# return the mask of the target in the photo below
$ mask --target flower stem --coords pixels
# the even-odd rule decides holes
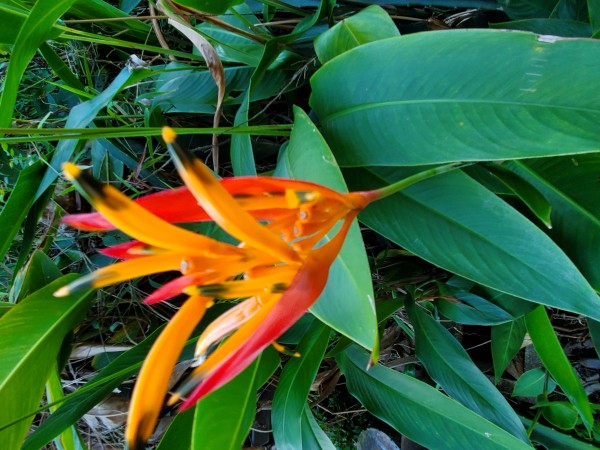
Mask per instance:
[[[457,163],[453,163],[440,166],[420,172],[403,179],[384,187],[367,192],[371,200],[379,200],[394,194],[414,184],[432,177],[471,165],[471,163],[465,163],[459,162]]]

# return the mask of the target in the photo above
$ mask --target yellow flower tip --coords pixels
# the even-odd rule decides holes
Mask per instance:
[[[81,169],[76,165],[72,163],[68,162],[67,162],[62,165],[63,172],[65,177],[66,178],[70,181],[72,181],[79,177],[81,173]]]
[[[170,127],[166,126],[165,125],[162,129],[162,137],[164,141],[168,144],[171,144],[175,142],[177,135],[175,131]]]
[[[174,405],[179,402],[182,398],[180,394],[179,393],[175,393],[171,395],[167,402],[167,406],[170,407]]]
[[[54,292],[53,295],[55,297],[64,297],[69,295],[70,293],[70,289],[69,291],[68,286],[63,286],[63,287]]]
[[[301,354],[298,352],[294,352],[292,356],[297,358],[301,357]]]
[[[187,295],[190,296],[199,295],[199,290],[198,286],[193,285],[185,288],[184,288],[182,292]]]

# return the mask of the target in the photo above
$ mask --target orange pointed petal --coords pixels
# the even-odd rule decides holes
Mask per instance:
[[[168,271],[179,270],[183,261],[185,261],[185,255],[178,253],[170,253],[166,254],[133,259],[110,265],[79,278],[73,282],[59,289],[54,295],[58,297],[65,296],[74,292],[90,288],[97,288],[102,287],[122,281],[128,280],[150,274]]]
[[[194,370],[191,377],[201,382],[181,405],[181,409],[189,408],[201,398],[229,381],[251,363],[262,350],[278,338],[301,317],[319,296],[326,284],[330,267],[341,248],[348,230],[356,213],[347,216],[340,230],[330,242],[310,253],[289,288],[281,295],[280,299],[263,306],[260,310],[226,341],[201,365]]]
[[[202,251],[206,254],[231,254],[236,252],[235,247],[220,242],[178,227],[162,220],[131,200],[112,186],[104,185],[71,163],[66,163],[63,167],[67,178],[71,180],[87,194],[94,205],[103,216],[116,227],[138,240],[154,246],[189,252],[192,248],[198,251]]]
[[[153,432],[166,395],[172,371],[187,340],[203,316],[207,306],[212,300],[202,297],[190,297],[168,323],[151,349],[142,367],[135,386],[130,406],[128,423],[126,431],[126,438],[129,444],[129,449],[133,450],[141,448],[143,443],[149,439]]]
[[[181,177],[195,197],[198,202],[217,224],[237,239],[278,258],[290,262],[299,260],[297,255],[291,247],[278,236],[256,221],[248,212],[244,211],[204,164],[186,152],[173,141],[166,140],[169,150]],[[164,136],[169,129],[165,126]]]

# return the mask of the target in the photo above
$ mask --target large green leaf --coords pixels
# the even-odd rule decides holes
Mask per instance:
[[[539,229],[491,192],[461,172],[456,171],[421,182],[391,197],[372,204],[358,217],[363,223],[394,242],[421,257],[445,269],[489,287],[534,302],[552,306],[598,319],[600,315],[600,301],[594,291],[565,254]],[[368,170],[351,170],[346,178],[353,188],[376,187],[401,179],[402,169],[374,169]]]
[[[586,426],[590,431],[594,422],[591,405],[581,382],[566,356],[554,331],[544,307],[539,306],[525,316],[527,329],[536,351],[544,365],[568,398],[574,405]]]
[[[25,267],[15,277],[8,297],[15,303],[33,293],[61,276],[61,272],[49,257],[40,250],[36,250],[33,254]]]
[[[373,414],[393,427],[408,438],[426,447],[436,449],[504,449],[509,450],[532,449],[527,444],[443,394],[434,388],[409,376],[377,364],[367,371],[369,356],[354,345],[336,358],[341,369],[345,376],[349,391]]]
[[[152,98],[153,107],[160,105],[171,113],[175,112],[214,113],[214,108],[217,98],[217,88],[212,77],[208,71],[194,70],[178,63],[174,63],[167,66],[167,71],[159,76],[154,87],[156,91],[145,96]],[[237,91],[242,91],[246,89],[253,71],[252,67],[232,67],[224,69],[226,90],[224,105],[238,104],[243,100],[238,97],[231,97]],[[279,71],[267,71],[255,88],[252,93],[251,101],[260,100],[275,95],[283,90],[289,82],[290,72]]]
[[[11,53],[0,99],[0,127],[7,127],[11,124],[11,120],[17,97],[20,81],[27,66],[35,54],[38,47],[48,38],[55,35],[52,29],[57,20],[68,10],[75,0],[58,0],[50,2],[37,1],[23,23],[15,40],[16,44]],[[3,28],[10,28],[14,26],[14,22],[7,22]],[[11,8],[8,12],[15,12]],[[5,13],[8,9],[2,9]]]
[[[596,87],[596,75],[600,70],[600,42],[587,39],[563,39],[526,33],[488,30],[454,30],[412,34],[370,43],[351,50],[324,65],[312,78],[311,104],[321,121],[324,135],[342,166],[377,165],[415,165],[457,161],[494,160],[592,152],[600,150],[597,125],[600,120],[600,92]],[[569,82],[565,82],[567,67]]]
[[[387,12],[382,8],[376,5],[372,5],[342,21],[337,24],[329,30],[318,36],[315,40],[315,50],[318,57],[322,64],[347,51],[360,45],[370,42],[391,37],[399,36],[399,31],[395,24]]]
[[[282,372],[272,404],[272,415],[273,433],[277,447],[281,449],[303,449],[303,417],[305,406],[311,385],[316,375],[324,355],[329,340],[330,328],[316,320],[303,338],[296,349],[300,357],[289,360]]]
[[[600,169],[600,154],[555,158],[546,158],[528,161],[511,162],[506,165],[532,183],[546,198],[550,202],[552,209],[550,217],[553,227],[547,232],[569,256],[596,289],[600,291],[600,268],[597,251],[600,246],[600,192],[597,188]]]
[[[20,171],[17,181],[7,201],[4,205],[0,214],[0,259],[3,259],[20,228],[35,200],[34,195],[38,188],[39,184],[39,180],[44,170],[44,165],[40,162],[39,162]]]
[[[0,396],[3,405],[0,409],[0,441],[5,448],[19,448],[33,419],[33,415],[26,419],[13,424],[17,420],[37,410],[47,380],[51,370],[55,366],[60,348],[66,335],[81,318],[90,305],[89,291],[63,298],[54,298],[52,294],[62,286],[77,277],[73,275],[60,278],[26,298],[0,318]]]
[[[339,255],[330,269],[327,285],[318,300],[310,309],[312,313],[329,326],[368,349],[373,349],[377,339],[377,323],[374,305],[374,297],[369,267],[363,241],[356,223],[351,228]],[[288,146],[281,153],[275,173],[276,176],[301,179],[319,183],[345,193],[347,189],[334,157],[316,127],[302,110],[296,106],[294,126]]]
[[[280,364],[280,359],[276,350],[269,347],[250,365],[227,384],[203,398],[196,404],[192,434],[191,449],[196,450],[237,450],[241,448],[252,425],[256,409],[257,391],[271,376]]]
[[[464,349],[455,339],[450,332],[416,305],[412,299],[408,299],[405,303],[406,310],[413,325],[415,334],[415,345],[417,357],[423,363],[429,374],[450,396],[477,413],[524,441],[529,442],[526,433],[517,415],[502,395],[472,361]]]

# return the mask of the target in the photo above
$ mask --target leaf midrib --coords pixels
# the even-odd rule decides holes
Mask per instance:
[[[364,103],[358,106],[346,107],[336,112],[320,117],[321,124],[325,124],[328,122],[350,114],[380,108],[386,108],[396,106],[425,104],[465,104],[482,105],[505,106],[533,107],[544,109],[553,109],[569,111],[575,111],[600,114],[600,110],[596,109],[562,105],[557,105],[541,103],[534,103],[522,101],[495,100],[493,99],[455,99],[434,98],[430,99],[415,99]]]

